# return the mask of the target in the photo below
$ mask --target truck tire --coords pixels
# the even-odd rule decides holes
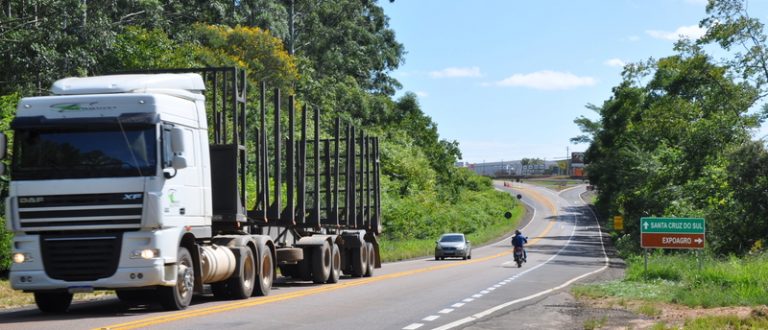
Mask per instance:
[[[73,294],[66,292],[35,292],[34,295],[35,302],[39,310],[45,313],[62,313],[66,312],[71,304]]]
[[[250,297],[253,292],[256,279],[257,267],[255,260],[253,250],[247,246],[239,250],[244,254],[241,259],[242,263],[239,267],[239,273],[227,280],[228,299],[244,299]]]
[[[334,243],[331,249],[331,256],[332,264],[329,277],[327,283],[336,283],[339,281],[341,270],[341,262],[342,260],[338,244]]]
[[[364,276],[366,272],[368,255],[367,251],[367,247],[365,244],[353,249],[352,250],[351,258],[352,256],[351,265],[352,267],[351,272],[352,277],[360,277]]]
[[[375,252],[373,243],[369,242],[366,243],[366,248],[368,256],[366,266],[366,271],[364,275],[365,277],[369,277],[373,276],[374,271],[375,267]]]
[[[328,281],[330,274],[332,266],[332,256],[331,249],[328,243],[326,242],[319,246],[314,247],[312,259],[312,278],[313,282],[319,284]]]
[[[266,245],[262,244],[258,248],[257,254],[259,260],[255,286],[252,295],[257,296],[265,296],[269,295],[275,276],[275,271],[274,262],[271,251]]]
[[[195,274],[194,269],[195,269],[190,252],[184,247],[179,247],[176,266],[177,270],[177,283],[173,286],[162,286],[158,287],[158,293],[161,304],[166,310],[182,310],[190,305],[194,291]]]

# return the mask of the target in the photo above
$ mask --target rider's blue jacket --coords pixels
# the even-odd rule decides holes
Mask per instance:
[[[512,239],[512,245],[515,247],[523,247],[526,242],[527,244],[527,240],[526,237],[525,237],[520,234],[516,234]]]

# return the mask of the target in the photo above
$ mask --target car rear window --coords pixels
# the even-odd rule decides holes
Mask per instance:
[[[462,242],[464,241],[463,236],[459,235],[445,235],[447,236],[443,236],[440,240],[442,242]]]

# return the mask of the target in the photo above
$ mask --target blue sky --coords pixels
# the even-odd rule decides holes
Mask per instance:
[[[417,93],[423,111],[437,123],[441,138],[459,141],[464,161],[475,163],[538,157],[549,160],[566,158],[568,151],[584,151],[588,145],[572,145],[569,139],[581,133],[572,120],[582,115],[596,120],[597,115],[584,107],[589,103],[600,105],[611,96],[611,89],[619,83],[623,64],[674,55],[673,44],[680,34],[696,37],[704,32],[698,28],[698,22],[705,17],[705,0],[467,0],[379,0],[398,39],[406,48],[405,62],[392,74],[404,85],[398,95],[408,92]],[[752,0],[749,13],[766,23],[768,0]]]

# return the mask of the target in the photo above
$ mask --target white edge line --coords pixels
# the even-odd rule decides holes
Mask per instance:
[[[523,298],[518,299],[501,304],[484,311],[462,319],[453,322],[434,329],[435,330],[447,330],[473,321],[515,304],[533,299],[550,293],[554,291],[562,289],[579,280],[603,271],[608,268],[609,263],[609,259],[605,250],[605,246],[600,225],[594,212],[590,206],[590,210],[597,225],[601,246],[604,256],[604,266],[598,269],[571,279],[560,285]],[[544,263],[519,274],[520,275],[537,268],[547,263],[562,252],[564,248],[569,245],[574,232],[575,232],[576,226],[574,228],[567,244],[556,254]],[[585,205],[589,206],[583,199],[580,193],[579,197]]]

